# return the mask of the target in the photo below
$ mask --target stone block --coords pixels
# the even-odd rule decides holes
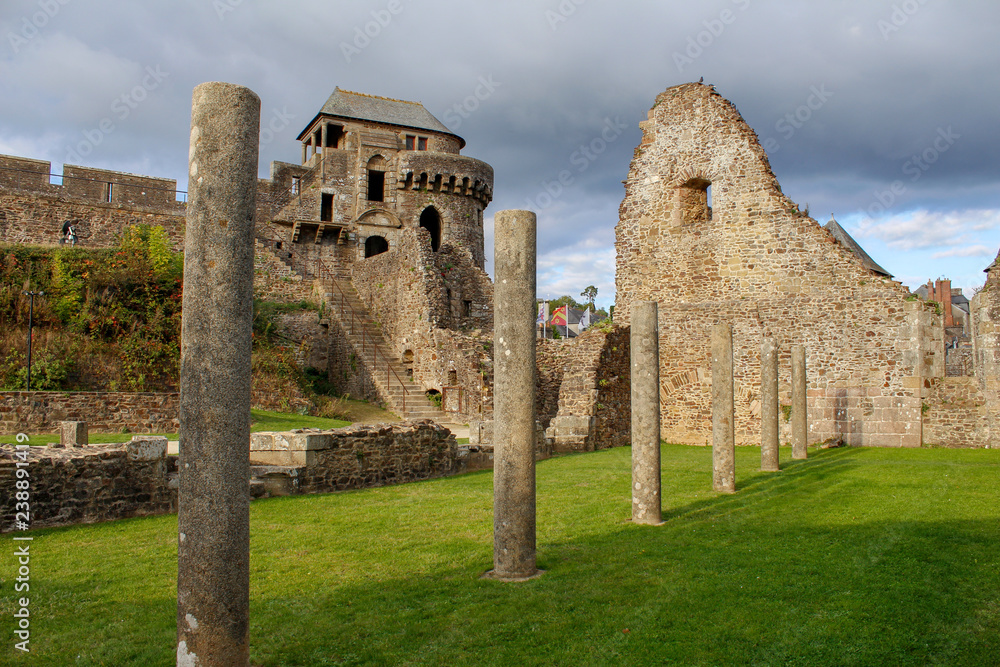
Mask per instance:
[[[167,456],[167,450],[168,442],[166,437],[160,436],[138,435],[132,438],[125,446],[127,456],[130,461],[152,461],[162,459]]]
[[[60,444],[64,447],[86,447],[89,443],[88,423],[82,421],[64,421],[60,423]]]
[[[280,432],[260,432],[251,434],[250,445],[250,460],[256,463],[277,466],[304,466],[315,465],[318,461],[317,452],[335,448],[334,437],[331,433],[314,432],[310,433]]]

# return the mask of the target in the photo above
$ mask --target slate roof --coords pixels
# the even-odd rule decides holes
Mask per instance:
[[[830,232],[839,243],[858,257],[866,268],[878,274],[891,278],[893,276],[874,261],[864,250],[839,224],[831,215],[831,219],[823,227]]]
[[[337,87],[316,116],[327,115],[348,119],[363,120],[415,129],[437,132],[457,136],[435,117],[420,103],[389,98],[342,90]],[[308,128],[312,126],[315,117],[297,139],[301,140]],[[459,137],[463,148],[465,141]]]

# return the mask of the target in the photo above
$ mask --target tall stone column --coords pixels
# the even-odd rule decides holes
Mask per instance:
[[[631,319],[630,343],[631,355],[631,433],[632,455],[632,520],[637,523],[661,525],[661,477],[660,432],[658,327],[658,309],[656,301],[645,301],[634,304]]]
[[[734,423],[734,393],[732,339],[732,329],[729,323],[713,325],[711,340],[712,372],[712,428],[713,450],[713,490],[730,493],[735,493],[735,446]]]
[[[260,114],[260,100],[250,89],[226,83],[212,82],[196,86],[193,96],[184,264],[184,282],[180,381],[179,536],[177,666],[247,665],[249,613],[249,470],[251,351],[254,222]]]
[[[531,211],[505,210],[495,214],[494,359],[494,568],[489,576],[505,581],[518,581],[538,575],[536,564],[535,420],[536,216]]]
[[[761,351],[761,471],[779,471],[779,437],[778,362],[776,346],[773,338],[767,337],[763,340]]]
[[[791,414],[793,459],[807,459],[807,437],[808,433],[807,416],[807,386],[806,363],[806,349],[800,345],[794,345],[791,350],[792,378],[792,401]]]

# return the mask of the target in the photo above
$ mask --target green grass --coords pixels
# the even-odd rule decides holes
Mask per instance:
[[[665,445],[663,452],[664,526],[654,527],[630,524],[630,450],[626,448],[542,461],[537,465],[538,563],[548,572],[530,583],[506,584],[478,578],[492,563],[492,475],[488,472],[372,490],[256,501],[251,506],[251,662],[256,665],[883,665],[997,665],[1000,648],[1000,528],[997,504],[1000,451],[844,449],[813,451],[807,461],[790,461],[790,450],[782,449],[783,473],[759,473],[759,448],[737,448],[738,493],[728,496],[711,493],[711,449]],[[34,531],[31,595],[33,665],[167,665],[175,662],[176,516]],[[9,581],[14,571],[12,542],[5,536],[0,551],[0,576]],[[0,614],[7,629],[14,608],[9,586],[0,592]],[[5,630],[0,662],[13,659],[11,634]]]
[[[251,412],[252,420],[251,432],[266,431],[285,431],[302,428],[315,428],[328,429],[345,427],[351,424],[347,421],[303,415],[279,413],[253,409]],[[91,444],[114,443],[127,442],[133,437],[134,433],[120,434],[90,433],[88,439]],[[58,432],[53,434],[38,434],[30,435],[28,444],[35,446],[42,446],[54,442],[58,443],[60,438]],[[0,435],[0,443],[11,444],[15,442],[16,435]],[[171,440],[177,440],[178,433],[160,433],[155,435],[162,435]]]

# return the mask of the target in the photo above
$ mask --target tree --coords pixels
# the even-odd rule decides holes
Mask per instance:
[[[581,296],[585,298],[589,304],[590,310],[595,310],[594,302],[598,293],[598,287],[591,285],[587,287],[581,292]]]

